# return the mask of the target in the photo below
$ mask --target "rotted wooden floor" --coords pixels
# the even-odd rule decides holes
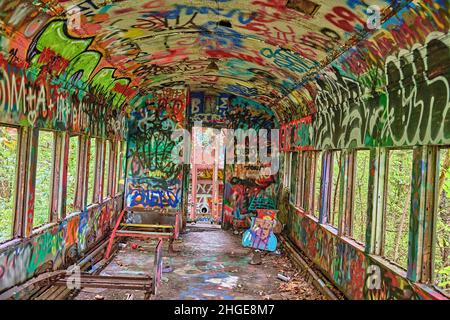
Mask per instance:
[[[163,272],[160,286],[157,295],[154,299],[218,300],[261,299],[305,299],[320,300],[325,298],[314,286],[307,282],[303,274],[293,267],[290,261],[283,254],[269,253],[262,255],[262,263],[258,265],[249,264],[252,254],[252,250],[241,246],[241,235],[215,228],[208,228],[196,226],[188,226],[187,232],[182,235],[182,239],[175,242],[173,254],[168,252],[168,243],[164,244],[163,265]],[[118,276],[144,276],[150,274],[153,270],[155,241],[144,241],[131,239],[121,246],[113,260],[102,270],[101,275]],[[143,299],[145,294],[141,291],[124,290],[97,288],[85,288],[74,299],[80,300],[103,299],[108,300]],[[276,277],[280,272],[292,278],[289,282],[284,282]]]

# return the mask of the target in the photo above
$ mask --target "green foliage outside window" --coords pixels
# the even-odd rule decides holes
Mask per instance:
[[[370,161],[370,150],[359,150],[356,152],[355,165],[355,170],[354,191],[352,221],[352,237],[356,240],[364,244],[365,242],[367,219],[367,210],[368,206],[367,203],[370,168],[369,169]]]
[[[16,183],[17,149],[18,151],[18,130],[14,128],[4,127],[0,127],[0,243],[13,237],[14,205],[14,195]]]
[[[103,170],[104,170],[103,189],[103,198],[106,198],[108,195],[108,188],[109,176],[110,156],[110,142],[107,140],[105,143],[105,156]]]
[[[328,222],[330,224],[337,228],[338,226],[339,215],[340,197],[340,192],[341,170],[341,151],[333,151],[332,154],[333,167],[332,174],[332,182],[330,210],[330,214]]]
[[[75,199],[76,189],[78,174],[78,158],[79,140],[79,136],[72,136],[69,140],[69,151],[67,173],[67,185],[66,208],[66,213],[69,214],[74,211],[74,203]]]
[[[53,168],[54,142],[54,133],[47,131],[39,131],[38,148],[37,150],[38,154],[36,168],[35,198],[34,209],[33,228],[49,222],[51,198],[51,183]]]
[[[320,189],[321,185],[321,181],[322,161],[322,152],[317,152],[316,155],[316,159],[315,180],[315,188],[314,203],[315,201],[314,210],[314,215],[318,218],[319,218],[320,202],[321,198]]]
[[[436,221],[435,242],[434,260],[435,282],[436,285],[450,294],[450,149],[442,149],[440,152],[440,167],[438,185],[438,197]]]
[[[388,168],[385,221],[385,225],[384,256],[405,269],[407,268],[408,248],[409,232],[411,183],[413,156],[413,151],[410,149],[406,150],[390,150],[388,153]]]
[[[89,166],[88,185],[88,194],[87,203],[88,205],[93,203],[94,201],[94,191],[95,177],[96,167],[95,169],[96,161],[96,140],[95,138],[91,138],[90,142],[89,159],[89,163],[88,168]]]

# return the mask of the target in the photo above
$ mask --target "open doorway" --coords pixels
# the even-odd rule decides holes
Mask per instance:
[[[222,221],[223,198],[224,188],[224,149],[221,143],[221,135],[220,130],[211,128],[194,126],[192,129],[192,147],[190,169],[190,179],[188,217],[188,222],[192,222],[206,224],[220,225]]]

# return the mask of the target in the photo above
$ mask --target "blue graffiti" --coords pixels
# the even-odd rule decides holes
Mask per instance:
[[[252,217],[252,221],[251,228],[245,231],[243,235],[242,242],[243,247],[250,247],[255,249],[271,251],[275,251],[277,246],[277,239],[273,232],[274,221],[271,221]]]
[[[137,189],[130,192],[127,197],[127,206],[132,207],[160,207],[169,206],[173,208],[177,207],[180,200],[179,191],[175,193],[169,190],[147,190]]]

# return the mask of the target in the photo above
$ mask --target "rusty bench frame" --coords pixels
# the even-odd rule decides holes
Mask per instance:
[[[180,220],[181,212],[177,210],[174,212],[167,211],[163,209],[152,209],[132,207],[126,207],[119,215],[114,228],[112,231],[107,249],[105,253],[105,259],[109,259],[113,244],[116,236],[147,239],[152,239],[169,240],[169,251],[173,251],[173,241],[178,238],[180,226]],[[158,213],[162,215],[175,215],[175,224],[173,225],[146,224],[126,223],[122,222],[126,213],[128,212],[143,213]],[[155,229],[172,229],[172,232],[156,232]]]
[[[23,284],[9,289],[0,294],[0,300],[4,300],[12,298],[21,292],[33,286],[66,286],[71,290],[76,290],[84,288],[99,288],[127,290],[137,290],[145,292],[144,297],[147,300],[156,295],[161,282],[162,272],[162,252],[163,240],[159,240],[155,249],[153,272],[153,276],[114,276],[96,275],[85,272],[79,272],[79,288],[69,288],[68,283],[72,281],[77,275],[71,269],[52,271],[43,273],[29,280]]]

